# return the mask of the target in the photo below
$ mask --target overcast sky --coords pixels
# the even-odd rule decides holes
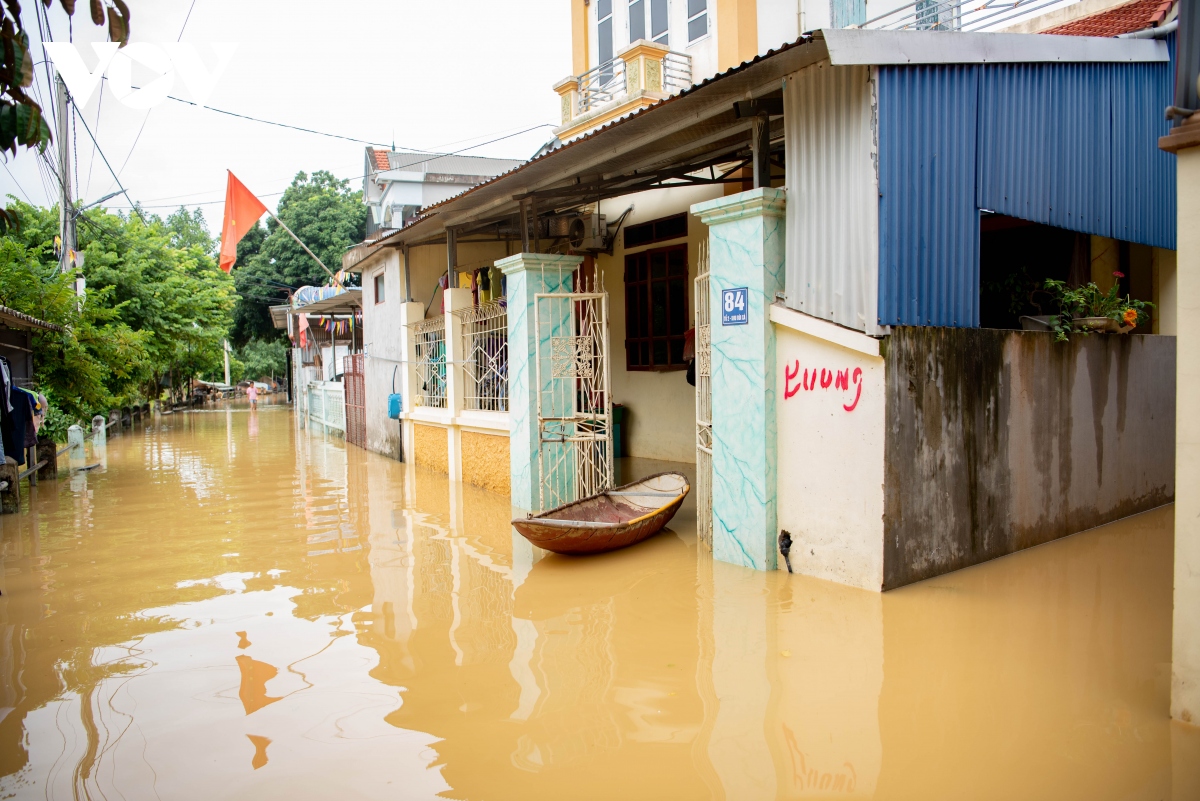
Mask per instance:
[[[132,41],[154,43],[182,41],[196,44],[205,63],[217,61],[211,43],[236,42],[237,49],[206,103],[214,108],[362,140],[425,150],[455,151],[540,124],[558,122],[558,99],[550,86],[571,71],[569,5],[561,0],[442,0],[436,2],[405,0],[341,0],[321,3],[298,0],[130,0]],[[106,82],[81,108],[102,150],[131,196],[146,208],[164,216],[180,204],[202,207],[214,235],[219,234],[227,168],[272,208],[297,171],[329,170],[360,188],[364,145],[244,120],[168,100],[147,111],[131,109],[116,100]],[[39,205],[49,205],[50,182],[38,169],[36,156],[23,149],[0,170],[0,195],[11,194]],[[76,126],[79,195],[89,204],[117,188],[82,125]],[[525,159],[551,137],[550,126],[465,151],[469,154]],[[74,21],[75,43],[104,41],[103,29],[91,24],[87,3],[79,2]],[[48,13],[55,41],[69,40],[67,17],[56,1]],[[33,1],[22,4],[35,58],[42,61]],[[36,70],[43,108],[48,105],[45,66]],[[132,84],[145,85],[153,75],[135,66]],[[179,80],[170,94],[191,99]],[[114,209],[128,206],[122,197],[104,204]],[[84,47],[86,64],[96,64],[89,45]]]

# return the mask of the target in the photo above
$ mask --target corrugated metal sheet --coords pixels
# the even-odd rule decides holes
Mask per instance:
[[[953,65],[929,67],[881,67],[877,69],[879,148],[879,322],[884,325],[978,326],[979,296],[979,213],[974,203],[976,184],[977,109],[981,67]]]
[[[1173,62],[1147,63],[990,64],[974,66],[878,67],[880,198],[879,320],[882,324],[978,326],[979,208],[1057,227],[1171,249],[1175,247],[1175,179],[1173,158],[1157,149],[1157,138],[1168,130],[1161,110],[1170,103]]]
[[[1175,39],[1173,35],[1168,42],[1172,58],[1171,64],[1138,64],[1116,65],[1113,70],[1113,204],[1112,237],[1170,249],[1176,248],[1177,201],[1175,156],[1157,148],[1157,138],[1169,134],[1170,125],[1162,111],[1172,102]]]
[[[1173,157],[1157,149],[1157,139],[1169,129],[1161,111],[1170,103],[1171,63],[995,65],[982,68],[979,120],[978,206],[1005,214],[1070,230],[1169,248],[1174,248],[1175,186]]]
[[[788,190],[787,217],[786,304],[793,309],[871,334],[877,330],[878,222],[871,74],[868,67],[816,65],[787,77],[784,89],[787,182]]]

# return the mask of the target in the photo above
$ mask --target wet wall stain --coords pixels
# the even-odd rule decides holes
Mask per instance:
[[[887,423],[885,450],[885,542],[884,589],[890,589],[1008,554],[1170,502],[1174,487],[1175,338],[1151,336],[1089,336],[1057,344],[1049,333],[1004,330],[896,327],[886,349]]]

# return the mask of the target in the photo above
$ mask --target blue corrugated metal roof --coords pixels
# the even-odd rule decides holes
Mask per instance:
[[[1120,239],[1172,249],[1176,247],[1177,201],[1175,156],[1156,147],[1158,138],[1169,133],[1171,124],[1165,118],[1164,109],[1173,102],[1174,93],[1172,85],[1175,65],[1175,36],[1167,39],[1172,61],[1168,64],[1123,64],[1114,66],[1112,87],[1113,133],[1113,237]]]
[[[1170,41],[1171,63],[1000,64],[878,68],[880,201],[879,312],[880,324],[978,326],[979,208],[1066,229],[1172,249],[1175,245],[1175,176],[1173,158],[1157,149],[1157,139],[1169,130],[1162,111],[1171,102],[1175,42]]]
[[[879,185],[880,189],[879,322],[884,325],[976,326],[978,322],[979,282],[979,212],[975,206],[976,122],[979,87],[979,66],[943,66],[879,69]]]

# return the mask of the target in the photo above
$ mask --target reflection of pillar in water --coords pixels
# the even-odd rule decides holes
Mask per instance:
[[[461,572],[459,546],[456,537],[449,533],[446,537],[450,549],[451,561],[451,590],[450,597],[452,613],[452,619],[448,634],[449,642],[455,654],[455,665],[460,668],[463,664],[464,654],[456,638],[457,633],[462,621],[460,604]]]
[[[527,720],[533,711],[542,691],[531,666],[537,644],[537,627],[533,621],[512,616],[511,623],[517,640],[513,656],[509,664],[509,672],[520,688],[518,707],[509,717],[516,720]],[[531,544],[514,529],[510,527],[512,547],[512,564],[511,579],[514,596],[518,588],[525,582],[532,568],[545,553]]]
[[[878,593],[824,582],[778,576],[776,641],[777,661],[775,700],[768,728],[775,756],[782,796],[874,798],[882,757],[879,710],[883,678],[883,597]]]
[[[764,730],[770,699],[770,687],[765,666],[767,643],[766,575],[717,562],[713,566],[712,602],[713,614],[713,647],[712,682],[719,703],[708,746],[708,755],[724,789],[726,797],[734,800],[776,798],[776,772]]]

